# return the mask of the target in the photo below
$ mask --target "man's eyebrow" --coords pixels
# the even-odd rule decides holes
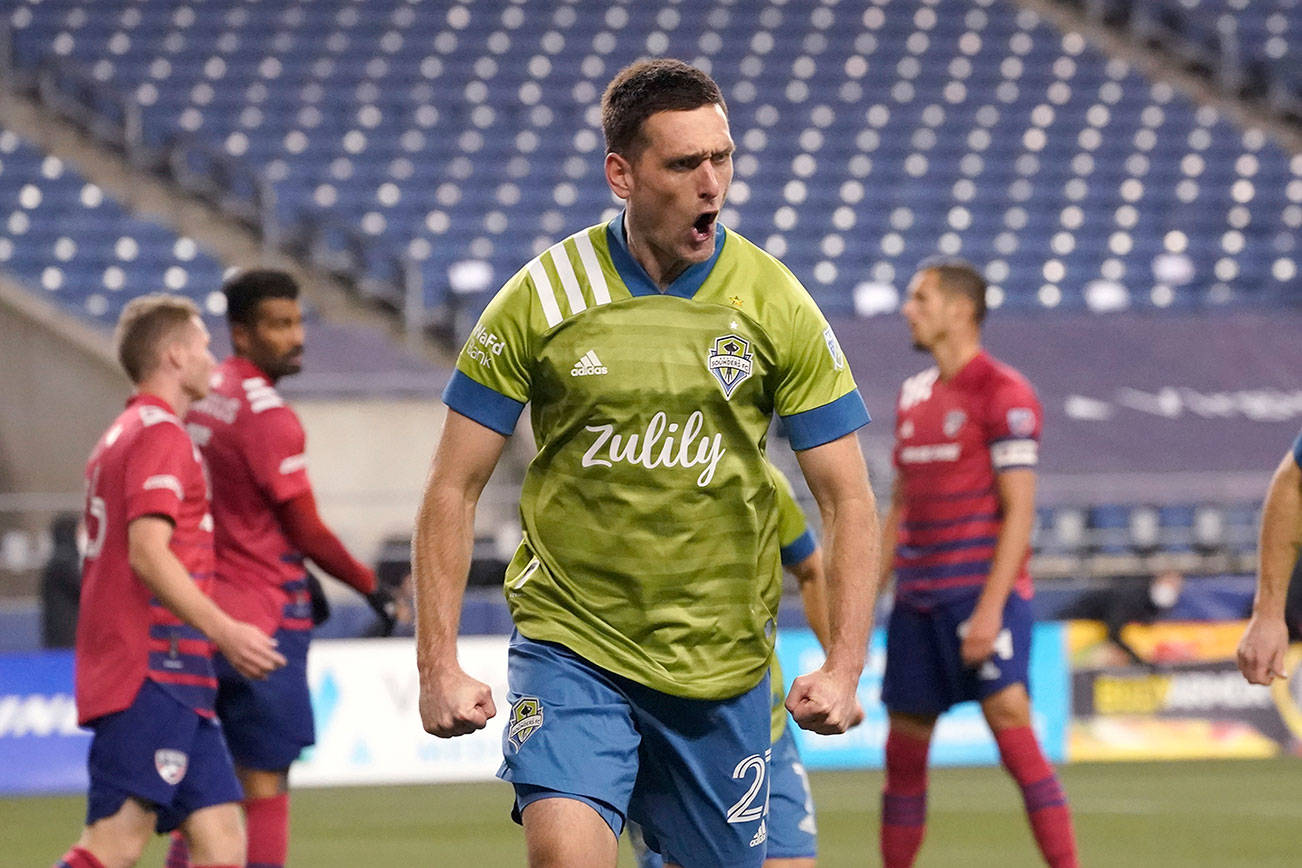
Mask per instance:
[[[695,160],[699,161],[709,159],[716,156],[721,156],[730,155],[735,152],[735,145],[730,145],[724,148],[712,150],[707,150],[703,149],[698,151],[671,155],[666,158],[666,162],[671,163],[685,162]]]

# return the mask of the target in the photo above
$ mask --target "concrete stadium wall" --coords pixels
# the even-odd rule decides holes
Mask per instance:
[[[109,337],[61,313],[11,283],[0,281],[0,492],[81,492],[85,458],[108,422],[120,411],[131,386],[112,358]]]

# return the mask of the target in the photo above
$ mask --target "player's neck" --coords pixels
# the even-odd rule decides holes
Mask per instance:
[[[182,418],[186,415],[192,401],[178,382],[174,383],[162,378],[157,377],[148,379],[139,384],[136,389],[136,395],[153,397],[165,402],[177,417]]]
[[[641,236],[635,232],[626,217],[624,225],[626,242],[630,255],[644,270],[662,293],[686,270],[690,263],[681,259],[673,259],[667,262],[657,256],[657,250]]]
[[[930,349],[937,366],[942,381],[952,380],[968,363],[980,353],[981,347],[978,339],[973,338],[969,339],[948,339],[939,343]]]
[[[248,356],[237,353],[234,354],[256,370],[273,386],[277,384],[280,377],[269,374],[264,367],[260,365],[254,360]]]

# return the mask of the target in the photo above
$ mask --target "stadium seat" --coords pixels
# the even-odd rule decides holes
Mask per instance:
[[[1225,116],[1138,72],[1009,0],[937,0],[923,5],[862,0],[797,4],[766,0],[745,8],[658,0],[626,6],[583,0],[447,4],[329,0],[306,9],[292,0],[217,0],[184,8],[156,0],[93,16],[35,0],[19,0],[11,21],[19,63],[60,56],[141,105],[146,139],[157,144],[184,134],[257,168],[275,187],[278,220],[349,224],[383,257],[412,257],[431,308],[443,303],[468,260],[482,263],[495,286],[546,245],[601,217],[615,204],[601,181],[600,89],[621,64],[636,55],[679,55],[713,73],[728,99],[738,151],[728,222],[785,259],[830,314],[852,314],[861,282],[899,283],[927,254],[954,252],[990,266],[992,303],[1016,310],[1161,310],[1293,303],[1302,284],[1293,237],[1302,222],[1302,165],[1259,130],[1238,130]],[[1221,32],[1284,63],[1298,25],[1296,8],[1225,0],[1189,0],[1190,13],[1213,18]],[[884,314],[894,309],[886,296],[858,310]],[[481,308],[490,290],[462,293],[466,305]]]

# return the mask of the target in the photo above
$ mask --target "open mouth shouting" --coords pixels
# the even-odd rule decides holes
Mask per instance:
[[[692,225],[691,233],[692,241],[696,244],[703,244],[713,240],[718,211],[714,210],[701,213]]]

